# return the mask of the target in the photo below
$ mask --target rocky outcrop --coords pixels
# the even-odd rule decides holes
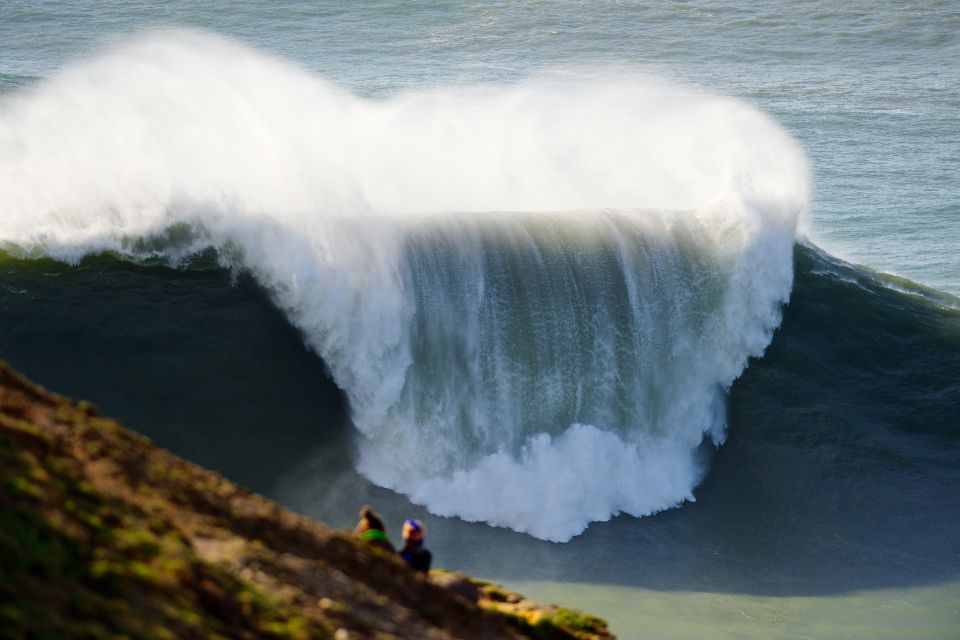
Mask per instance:
[[[150,441],[103,417],[89,403],[75,403],[38,387],[0,364],[0,638],[336,638],[415,638],[419,640],[447,638],[612,638],[602,620],[567,609],[536,604],[499,587],[458,574],[435,573],[428,579],[411,571],[396,558],[355,542],[349,535],[297,515],[212,473],[153,446]]]

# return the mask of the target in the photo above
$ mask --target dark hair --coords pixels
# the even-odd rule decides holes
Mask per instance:
[[[375,529],[383,531],[386,530],[382,520],[373,510],[369,505],[364,505],[361,509],[359,514],[362,521],[366,521],[366,529]]]

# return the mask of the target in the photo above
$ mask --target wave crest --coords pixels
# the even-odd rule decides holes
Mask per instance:
[[[437,512],[507,526],[551,540],[564,540],[620,511],[640,516],[687,500],[702,474],[693,455],[704,437],[723,441],[723,393],[752,356],[763,352],[791,289],[791,246],[807,204],[808,167],[796,143],[771,120],[743,104],[645,77],[598,78],[588,84],[535,80],[511,86],[419,91],[380,100],[359,98],[283,61],[202,32],[166,32],[152,35],[71,67],[0,105],[0,242],[18,251],[71,259],[107,249],[135,257],[164,255],[171,259],[210,244],[253,273],[321,356],[349,398],[360,438],[359,468],[373,481],[405,493]]]

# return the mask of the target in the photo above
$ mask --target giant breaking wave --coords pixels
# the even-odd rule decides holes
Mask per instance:
[[[771,120],[743,104],[634,74],[575,82],[557,77],[502,86],[424,90],[382,99],[361,98],[280,60],[212,35],[194,32],[153,33],[64,70],[0,103],[0,242],[10,252],[72,260],[106,250],[137,259],[160,256],[174,262],[204,247],[215,247],[224,263],[252,272],[324,361],[349,398],[358,439],[357,466],[374,483],[405,493],[434,512],[504,526],[560,542],[619,512],[642,516],[688,501],[704,470],[696,452],[705,442],[723,443],[725,390],[770,340],[792,286],[792,245],[807,204],[808,168],[798,145]]]

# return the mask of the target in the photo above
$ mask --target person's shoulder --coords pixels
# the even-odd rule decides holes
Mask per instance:
[[[422,571],[429,571],[432,560],[432,554],[428,549],[421,547],[415,553],[413,560],[413,565],[418,569]]]

